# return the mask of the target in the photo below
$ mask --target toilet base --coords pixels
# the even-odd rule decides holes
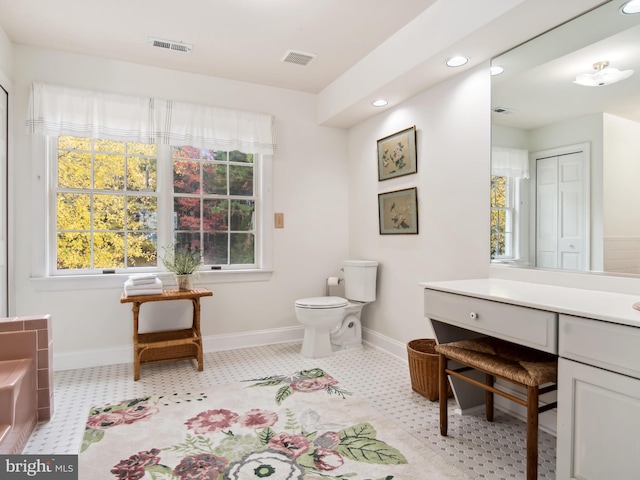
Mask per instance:
[[[359,315],[350,314],[346,316],[340,324],[332,332],[317,328],[306,326],[301,352],[303,356],[310,358],[317,358],[329,356],[335,353],[362,348],[362,336]]]
[[[305,330],[305,336],[301,350],[302,355],[308,358],[320,358],[325,357],[342,352],[357,350],[362,348],[362,343],[356,343],[340,345],[335,345],[330,342],[330,338],[328,334],[322,340],[318,340],[317,335],[315,339],[307,340],[307,335]],[[327,347],[325,340],[329,340],[329,346]]]
[[[301,353],[304,356],[310,358],[319,358],[329,356],[333,354],[329,331],[321,332],[307,326],[305,329]]]

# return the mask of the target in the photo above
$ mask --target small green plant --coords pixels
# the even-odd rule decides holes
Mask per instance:
[[[202,263],[199,249],[184,248],[173,246],[164,248],[164,254],[161,258],[161,260],[166,269],[177,275],[186,275],[194,273]]]

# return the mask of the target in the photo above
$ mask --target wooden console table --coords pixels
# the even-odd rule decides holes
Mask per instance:
[[[140,365],[149,364],[176,361],[186,359],[196,359],[198,364],[198,371],[203,371],[203,357],[202,340],[200,328],[200,298],[213,295],[212,291],[202,288],[195,288],[189,291],[169,290],[164,290],[162,294],[128,296],[123,292],[120,299],[120,303],[133,303],[133,333],[134,355],[134,380],[138,380],[140,376]],[[172,300],[191,300],[193,304],[193,320],[191,328],[179,330],[154,332],[142,334],[138,333],[139,310],[141,305],[147,302],[169,301]]]

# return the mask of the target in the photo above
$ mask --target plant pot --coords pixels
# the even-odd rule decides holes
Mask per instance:
[[[193,274],[187,274],[185,275],[175,275],[176,279],[177,286],[179,291],[188,291],[192,290],[193,284]]]

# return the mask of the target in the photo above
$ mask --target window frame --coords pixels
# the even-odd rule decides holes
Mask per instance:
[[[34,205],[32,255],[31,281],[36,289],[44,291],[57,290],[121,287],[130,274],[140,272],[154,272],[168,285],[173,284],[173,275],[164,271],[160,261],[156,267],[141,267],[134,269],[123,269],[95,271],[77,271],[60,274],[55,272],[56,252],[55,238],[56,224],[52,216],[55,211],[55,199],[54,182],[57,169],[52,168],[52,162],[57,163],[57,137],[34,135],[31,140],[33,173],[32,188]],[[234,265],[212,270],[199,270],[195,284],[265,281],[270,278],[273,270],[272,259],[273,233],[268,219],[273,217],[272,180],[272,155],[255,153],[254,158],[254,195],[261,207],[256,209],[255,265],[249,266]],[[170,158],[170,146],[158,144],[158,181],[156,190],[158,201],[158,223],[165,221],[172,216],[173,191],[172,180],[172,162]],[[158,252],[161,252],[161,245],[171,245],[172,228],[158,229]],[[160,174],[161,169],[166,169],[169,174]]]

